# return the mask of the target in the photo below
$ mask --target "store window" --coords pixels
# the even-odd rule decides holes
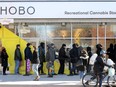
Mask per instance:
[[[116,37],[116,25],[114,24],[110,25],[107,25],[106,32],[106,36],[109,37]]]
[[[70,24],[66,23],[62,23],[64,24],[60,23],[58,24],[47,24],[46,29],[47,29],[46,34],[47,32],[47,39],[56,38],[62,38],[63,39],[72,37],[71,36],[71,28]]]
[[[96,24],[90,24],[92,25],[88,24],[73,24],[73,38],[78,38],[76,39],[83,37],[96,37],[97,35],[97,28]]]
[[[71,39],[52,39],[48,41],[47,40],[47,44],[52,43],[56,44],[55,45],[56,50],[59,50],[61,48],[62,44],[66,44],[67,49],[68,48],[71,48]]]
[[[104,37],[105,35],[105,25],[99,25],[99,30],[98,28],[99,34],[98,32],[98,37]]]
[[[21,26],[20,28],[20,32],[22,37],[32,37],[30,38],[34,37],[37,37],[36,30],[36,26],[34,25],[28,25],[24,26]]]
[[[81,45],[85,50],[88,46],[92,48],[92,51],[95,51],[95,47],[97,43],[97,39],[80,39],[79,41],[79,45]],[[73,40],[73,43],[75,43],[75,40]]]

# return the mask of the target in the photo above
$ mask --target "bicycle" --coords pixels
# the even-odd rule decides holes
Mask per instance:
[[[82,81],[83,86],[86,87],[91,87],[89,86],[97,87],[99,82],[99,80],[98,75],[94,75],[96,74],[92,72],[91,73],[87,73],[83,76]],[[116,76],[115,75],[111,77],[110,75],[109,77],[107,72],[104,72],[102,73],[103,77],[103,81],[105,78],[107,79],[106,82],[109,87],[113,87],[115,85],[116,87]],[[108,78],[106,78],[106,77],[107,77]]]

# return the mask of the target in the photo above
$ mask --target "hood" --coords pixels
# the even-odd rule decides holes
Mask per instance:
[[[55,44],[52,43],[50,44],[48,44],[47,47],[50,48]]]

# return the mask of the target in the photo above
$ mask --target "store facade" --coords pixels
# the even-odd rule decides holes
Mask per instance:
[[[116,12],[114,8],[116,7],[115,5],[116,3],[114,2],[22,2],[0,2],[3,6],[0,6],[0,19],[5,20],[10,19],[14,21],[13,23],[9,23],[8,25],[2,24],[5,25],[10,30],[17,35],[28,42],[30,42],[37,47],[38,47],[39,43],[43,41],[46,45],[49,43],[54,43],[57,49],[59,49],[64,42],[70,49],[73,43],[78,43],[85,48],[89,46],[93,48],[93,52],[95,48],[95,45],[99,43],[103,45],[105,50],[106,49],[108,48],[110,43],[111,43],[115,44],[116,34]]]

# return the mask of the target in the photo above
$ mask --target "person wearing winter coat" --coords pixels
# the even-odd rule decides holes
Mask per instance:
[[[5,48],[3,46],[1,53],[1,57],[3,69],[3,75],[7,75],[6,72],[8,65],[8,55]]]
[[[59,51],[59,57],[60,67],[58,73],[59,74],[64,74],[65,59],[69,56],[66,55],[66,50],[65,52],[66,46],[66,44],[62,44],[62,46]]]
[[[15,74],[19,74],[19,70],[20,64],[22,60],[22,56],[20,50],[20,45],[18,43],[16,46],[14,58],[15,62]]]
[[[70,51],[71,63],[72,63],[71,74],[74,75],[72,74],[76,75],[77,74],[76,71],[76,66],[77,62],[79,59],[80,54],[79,53],[79,49],[77,44],[73,44],[73,47]]]
[[[98,74],[99,82],[99,87],[102,87],[103,74],[104,66],[112,67],[110,66],[104,62],[104,59],[106,55],[106,52],[103,50],[101,50],[100,53],[99,57],[98,55],[97,57],[94,64],[94,72],[97,76]]]
[[[89,58],[88,57],[87,68],[87,73],[91,71],[91,65],[89,64],[91,56],[92,56],[91,47],[87,47],[87,51]]]
[[[25,55],[26,65],[26,74],[29,75],[30,74],[31,66],[32,54],[31,47],[30,49],[31,44],[29,43],[27,43],[27,46],[24,51]]]
[[[37,53],[36,48],[37,47],[33,46],[34,50],[33,52],[32,65],[32,69],[35,74],[36,72],[36,76],[34,80],[35,81],[39,80],[40,78],[38,70],[39,66],[39,58],[37,57]]]
[[[82,82],[82,78],[84,74],[86,71],[88,59],[89,57],[87,51],[84,49],[82,49],[80,57],[80,61],[79,70],[80,79]]]
[[[43,76],[45,74],[43,70],[43,64],[45,61],[45,44],[42,42],[41,42],[39,47],[38,48],[39,58],[41,67],[40,67],[39,72],[40,74],[40,71]]]
[[[107,51],[108,59],[109,57],[112,61],[114,57],[114,56],[113,52],[114,54],[114,48],[112,43],[111,42],[109,49],[108,47]]]
[[[49,44],[47,45],[48,49],[46,55],[47,66],[48,72],[48,77],[53,77],[54,71],[54,62],[56,57],[55,54],[54,44]]]

